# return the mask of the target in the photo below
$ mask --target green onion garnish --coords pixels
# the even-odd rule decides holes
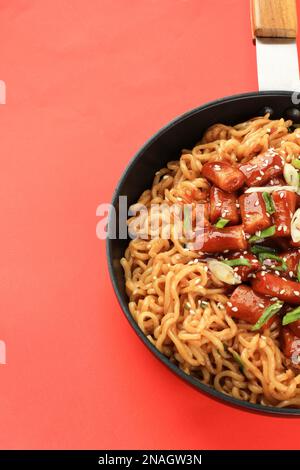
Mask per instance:
[[[287,266],[287,265],[283,258],[282,258],[271,253],[259,253],[258,255],[259,261],[263,263],[264,260],[268,259],[275,260],[281,263],[281,266],[273,265],[275,266],[270,266],[271,269],[273,269],[285,271],[288,269]]]
[[[273,248],[260,245],[255,245],[253,246],[252,246],[250,251],[254,254],[263,253],[276,253],[276,250]]]
[[[298,263],[297,272],[297,278],[300,283],[300,262]]]
[[[215,225],[216,228],[224,228],[229,222],[229,220],[224,218],[219,218]]]
[[[240,258],[239,258],[228,260],[222,260],[222,262],[232,267],[241,266],[251,266],[251,263],[246,258],[242,257]]]
[[[242,373],[244,372],[244,368],[245,366],[241,357],[240,354],[239,354],[230,347],[228,350],[231,354],[233,358],[239,366],[239,368]]]
[[[268,192],[263,192],[262,196],[264,200],[266,208],[267,213],[269,214],[273,214],[275,213],[275,209],[272,197]]]
[[[252,243],[265,238],[270,237],[274,235],[276,231],[276,227],[277,226],[273,225],[260,232],[260,235],[255,235],[251,237],[250,236],[249,242]]]
[[[253,331],[259,330],[265,323],[277,313],[279,312],[279,311],[282,307],[284,303],[285,302],[279,301],[278,301],[266,308],[257,322],[251,329]]]
[[[291,163],[292,163],[292,164],[296,169],[300,169],[300,160],[298,159],[293,159]]]
[[[283,325],[287,325],[300,319],[300,307],[298,307],[290,311],[283,317],[282,322]]]

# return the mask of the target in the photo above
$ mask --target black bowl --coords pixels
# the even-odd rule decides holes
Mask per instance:
[[[169,160],[179,160],[181,148],[192,148],[200,138],[205,129],[218,122],[226,124],[235,124],[269,111],[272,118],[289,118],[293,116],[297,118],[299,114],[298,106],[293,105],[291,92],[279,91],[272,92],[256,92],[232,96],[211,102],[190,111],[180,116],[161,129],[145,143],[128,165],[114,193],[112,203],[117,213],[117,234],[118,231],[119,196],[126,195],[128,199],[128,206],[137,201],[141,193],[146,189],[150,187],[156,171],[165,166]],[[139,337],[158,359],[182,379],[199,390],[224,403],[242,408],[246,410],[277,415],[286,415],[291,416],[300,415],[300,409],[292,408],[278,408],[252,404],[244,401],[227,396],[209,386],[203,384],[195,378],[186,374],[173,364],[161,353],[151,343],[142,332],[132,317],[128,308],[128,300],[125,290],[125,282],[120,260],[130,239],[111,239],[107,237],[107,254],[109,270],[114,289],[125,316]]]

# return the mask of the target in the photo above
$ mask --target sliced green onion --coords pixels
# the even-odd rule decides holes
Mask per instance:
[[[300,283],[300,262],[298,263],[297,272],[297,278]]]
[[[222,262],[232,267],[241,266],[251,266],[251,263],[246,258],[242,257],[240,258],[239,258],[228,260],[222,260]]]
[[[293,159],[291,163],[292,163],[292,164],[296,169],[300,169],[300,160],[298,159]]]
[[[215,225],[216,228],[224,228],[229,222],[229,220],[224,218],[219,218]]]
[[[287,265],[283,258],[274,254],[270,253],[259,253],[258,256],[259,260],[263,263],[264,260],[268,259],[275,260],[281,263],[281,266],[275,266],[277,265],[271,266],[269,267],[272,269],[273,269],[285,271],[288,269],[287,266]]]
[[[263,253],[276,253],[276,250],[273,248],[265,246],[259,245],[256,245],[252,246],[250,251],[254,254]]]
[[[249,242],[252,243],[265,238],[270,237],[274,235],[276,231],[276,227],[277,226],[273,225],[260,232],[260,235],[255,235],[251,237],[250,236]]]
[[[267,213],[269,214],[273,214],[275,213],[275,209],[272,197],[268,192],[263,192],[262,194],[265,204]]]
[[[240,371],[243,373],[244,372],[245,364],[244,364],[242,359],[240,355],[235,351],[231,348],[228,348],[228,350],[231,354],[233,358],[239,366]]]
[[[278,301],[266,308],[257,322],[251,329],[253,331],[259,330],[265,323],[277,313],[279,312],[279,311],[282,307],[284,303],[285,302],[279,301]]]
[[[298,307],[290,311],[283,317],[282,322],[283,325],[287,325],[300,319],[300,307]]]

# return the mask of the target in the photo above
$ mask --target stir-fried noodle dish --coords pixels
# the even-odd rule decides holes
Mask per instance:
[[[121,261],[124,271],[130,312],[139,327],[156,348],[187,374],[225,394],[255,404],[279,407],[300,408],[300,130],[290,121],[270,119],[269,114],[233,126],[217,124],[207,129],[200,142],[191,150],[183,149],[179,160],[170,162],[155,174],[152,187],[144,192],[132,207],[128,225],[131,240]]]

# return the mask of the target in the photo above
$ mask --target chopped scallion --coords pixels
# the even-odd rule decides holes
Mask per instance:
[[[265,204],[267,213],[269,214],[273,214],[275,213],[275,209],[273,201],[271,194],[267,192],[263,192],[263,194],[262,194]]]
[[[224,218],[219,218],[215,225],[216,228],[224,228],[229,222],[229,220]]]
[[[270,253],[259,253],[258,256],[259,260],[263,263],[264,260],[268,259],[277,261],[281,263],[281,266],[276,265],[272,266],[269,267],[272,269],[273,269],[285,271],[287,270],[287,265],[283,258],[274,254]]]
[[[249,242],[252,243],[265,238],[270,237],[274,235],[276,231],[276,227],[277,226],[273,225],[260,232],[260,235],[252,235],[254,236],[250,237]]]
[[[300,307],[298,307],[290,311],[283,317],[282,322],[283,325],[287,325],[300,319]]]
[[[243,266],[251,266],[251,263],[246,258],[242,257],[238,258],[229,260],[222,260],[222,262],[232,267]]]
[[[233,358],[239,366],[240,371],[243,373],[244,371],[245,365],[240,355],[230,347],[228,350],[231,354]]]
[[[268,322],[270,318],[272,318],[275,314],[279,312],[279,311],[282,307],[284,303],[285,302],[279,301],[278,301],[266,308],[257,322],[252,328],[252,332],[260,329],[264,324]]]
[[[276,250],[273,248],[265,246],[259,245],[255,245],[251,247],[251,251],[253,254],[264,253],[276,253]]]
[[[300,169],[300,160],[298,159],[293,159],[291,163],[292,163],[292,164],[296,169]]]

